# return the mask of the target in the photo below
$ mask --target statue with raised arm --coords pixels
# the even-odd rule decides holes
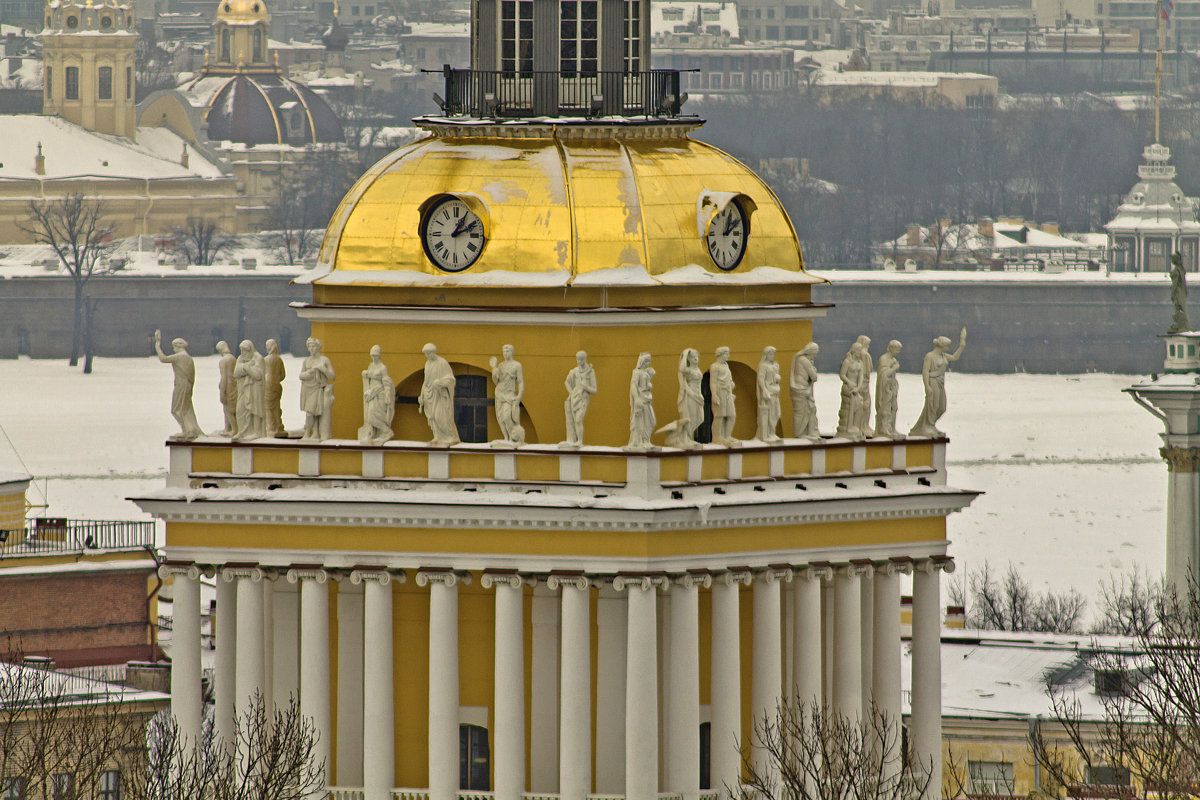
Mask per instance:
[[[234,374],[236,359],[225,341],[218,341],[214,349],[219,355],[218,367],[219,375],[218,391],[224,414],[224,428],[215,435],[233,437],[237,431],[236,413],[237,401],[237,389]]]
[[[282,384],[286,376],[286,371],[283,360],[279,353],[278,345],[275,339],[268,339],[266,343],[266,354],[264,358],[266,372],[264,393],[266,406],[266,430],[265,435],[269,437],[283,437],[286,433],[282,420]]]
[[[320,340],[311,337],[305,342],[310,355],[303,361],[299,377],[301,384],[301,407],[306,416],[304,431],[301,441],[323,441],[332,437],[332,423],[331,412],[334,400],[333,383],[335,379],[335,373],[330,359],[322,354]]]
[[[875,437],[903,438],[896,428],[899,385],[897,375],[900,365],[897,357],[903,346],[898,340],[892,340],[888,343],[885,353],[879,357],[876,373],[876,397],[875,402],[876,416]]]
[[[701,389],[703,373],[699,367],[699,352],[693,348],[686,348],[681,354],[678,367],[678,384],[677,405],[679,424],[671,443],[682,448],[696,448],[695,432],[704,421],[704,402]]]
[[[781,388],[781,380],[779,366],[775,359],[776,347],[766,346],[757,368],[756,392],[758,414],[756,439],[763,442],[772,442],[779,441],[780,437],[775,433],[781,416],[780,396]]]
[[[712,439],[714,443],[730,446],[737,444],[732,434],[736,420],[734,382],[731,369],[729,365],[730,347],[723,346],[717,348],[715,355],[716,359],[709,369],[711,404],[713,414]]]
[[[583,444],[584,422],[591,396],[596,394],[598,390],[594,367],[587,361],[587,353],[581,350],[576,353],[577,366],[569,371],[564,383],[568,394],[564,406],[566,421],[566,441],[561,444],[567,447],[579,447]]]
[[[1166,332],[1170,334],[1192,330],[1186,306],[1187,297],[1186,273],[1180,252],[1175,252],[1171,257],[1170,281],[1171,281],[1170,297],[1173,308],[1173,314],[1172,321]]]
[[[174,352],[170,355],[165,354],[161,347],[161,331],[154,330],[154,345],[159,361],[173,366],[174,380],[171,404],[171,413],[180,426],[181,432],[169,437],[174,440],[191,441],[204,434],[198,424],[194,411],[192,398],[195,380],[195,367],[193,358],[187,352],[187,342],[181,338],[174,338],[171,343]]]
[[[839,417],[837,436],[853,440],[865,439],[861,412],[862,406],[860,398],[865,380],[862,359],[863,345],[856,341],[851,347],[844,359],[839,374],[841,382]]]
[[[631,375],[629,394],[630,406],[630,436],[627,449],[652,449],[651,437],[655,429],[656,418],[653,407],[652,380],[655,372],[651,366],[651,354],[644,352],[639,355],[636,366]]]
[[[382,351],[380,345],[374,345],[370,351],[370,363],[366,369],[362,371],[364,425],[358,430],[358,440],[364,444],[381,444],[393,438],[392,422],[395,411],[395,388],[387,368],[382,362],[381,357]]]
[[[820,439],[817,424],[817,412],[813,392],[818,376],[814,361],[819,352],[819,346],[814,342],[810,342],[793,356],[789,383],[793,412],[793,437],[814,440]]]
[[[422,350],[427,359],[424,369],[424,377],[418,401],[419,408],[425,415],[434,436],[430,444],[436,446],[447,446],[458,444],[460,440],[454,418],[454,396],[456,379],[449,363],[438,354],[435,344],[427,343]]]
[[[952,343],[950,338],[943,336],[936,337],[933,342],[934,349],[925,356],[922,369],[922,378],[925,390],[925,404],[920,417],[909,433],[914,436],[940,437],[946,435],[935,426],[948,407],[945,389],[945,376],[950,364],[960,358],[965,348],[966,328],[961,331],[958,348],[952,353],[947,352]]]
[[[871,375],[873,368],[873,360],[869,351],[871,339],[864,335],[859,335],[856,340],[862,349],[859,357],[863,368],[862,372],[863,376],[861,387],[856,395],[858,426],[864,437],[868,436],[871,431],[870,423],[871,409]]]
[[[524,431],[520,423],[520,409],[524,390],[523,371],[522,365],[514,359],[514,349],[512,345],[507,344],[502,347],[503,360],[498,361],[494,356],[489,359],[495,390],[495,410],[501,433],[500,444],[524,444]]]
[[[239,346],[239,355],[236,360],[234,372],[237,390],[237,404],[236,409],[237,431],[235,439],[242,441],[254,440],[265,435],[266,417],[265,391],[265,363],[262,355],[258,353],[251,341],[247,339],[242,341]]]

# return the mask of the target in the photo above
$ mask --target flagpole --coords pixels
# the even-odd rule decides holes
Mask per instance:
[[[1160,110],[1162,63],[1162,55],[1164,39],[1164,18],[1168,4],[1168,0],[1161,0],[1157,16],[1157,40],[1154,101],[1155,121],[1155,134],[1154,139],[1155,143],[1161,143],[1160,130]]]

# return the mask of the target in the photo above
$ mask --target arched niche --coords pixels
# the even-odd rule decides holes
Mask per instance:
[[[455,417],[462,442],[486,443],[500,438],[500,431],[494,408],[494,390],[489,369],[451,360],[450,364],[456,378]],[[398,439],[421,441],[428,440],[431,434],[426,420],[418,406],[418,399],[425,374],[422,369],[412,373],[396,384],[396,410],[392,427]],[[526,443],[538,443],[536,428],[523,403],[521,409],[521,424],[525,431]]]

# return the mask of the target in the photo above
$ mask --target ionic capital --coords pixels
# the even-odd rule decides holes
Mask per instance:
[[[619,592],[629,589],[640,589],[644,591],[651,591],[657,588],[666,589],[669,585],[669,579],[664,576],[632,575],[616,575],[613,580],[613,588]]]
[[[773,565],[754,573],[754,578],[762,582],[769,584],[778,581],[782,583],[791,581],[793,576],[793,570],[789,567]]]
[[[159,577],[165,579],[172,577],[179,576],[185,577],[191,580],[199,580],[202,573],[201,569],[194,563],[187,564],[183,563],[165,563],[160,565],[157,572]]]
[[[808,580],[829,581],[833,580],[834,572],[832,565],[826,564],[810,564],[805,566],[794,568],[793,573],[796,580]]]
[[[460,573],[448,570],[418,570],[416,578],[417,585],[422,587],[433,584],[438,584],[453,587],[460,583],[464,585],[469,585],[471,581],[470,573]]]
[[[562,574],[552,573],[546,579],[546,584],[549,589],[553,591],[559,590],[565,588],[574,588],[580,590],[586,590],[590,588],[591,584],[588,578],[582,575],[574,574]]]
[[[329,579],[329,574],[325,569],[317,567],[292,567],[287,570],[286,577],[289,583],[295,584],[304,581],[312,581],[318,584],[325,584]]]
[[[407,575],[402,571],[394,573],[386,569],[354,569],[348,574],[352,584],[357,585],[367,582],[373,582],[386,587],[393,582],[400,584],[407,582]]]
[[[881,574],[886,576],[909,575],[913,573],[914,567],[913,560],[906,558],[895,558],[885,562],[877,563],[874,565],[877,574]]]
[[[1200,464],[1200,448],[1190,448],[1167,446],[1160,449],[1160,456],[1167,461],[1169,471],[1184,473],[1196,473]]]
[[[258,583],[265,579],[265,574],[263,570],[257,566],[249,565],[245,566],[225,566],[220,569],[221,579],[228,583],[233,583],[240,580],[249,580],[254,583]]]
[[[514,588],[521,588],[525,585],[526,581],[522,576],[516,573],[486,572],[481,576],[481,584],[483,588],[492,588],[495,586],[506,586]]]
[[[748,570],[732,570],[715,577],[715,580],[727,586],[744,585],[750,585],[753,579],[752,573]]]
[[[942,556],[922,560],[915,562],[914,568],[916,572],[926,574],[932,574],[942,570],[948,574],[954,572],[955,566],[953,559],[947,556]]]
[[[854,560],[849,563],[838,568],[837,573],[848,577],[863,577],[868,578],[873,576],[874,572],[874,564],[868,560]]]
[[[713,581],[712,575],[707,572],[699,571],[686,573],[673,579],[674,584],[688,589],[697,587],[710,588]]]

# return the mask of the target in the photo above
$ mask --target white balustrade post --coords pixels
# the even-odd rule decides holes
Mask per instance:
[[[214,728],[217,738],[230,747],[233,742],[235,720],[237,616],[237,588],[232,579],[224,579],[224,570],[219,570],[216,577],[215,660],[214,691],[215,696],[214,711]]]
[[[236,581],[237,589],[236,661],[235,678],[235,712],[243,723],[246,712],[250,710],[256,696],[266,702],[262,694],[265,681],[265,668],[263,654],[263,593],[261,585],[264,576],[262,570],[256,567],[227,568],[221,573],[224,581]]]
[[[293,568],[288,571],[287,578],[290,583],[299,583],[300,595],[300,652],[299,675],[300,713],[312,722],[317,738],[314,747],[314,760],[325,765],[326,786],[332,782],[331,742],[332,738],[329,601],[328,574],[321,568]]]
[[[390,800],[395,774],[393,647],[393,603],[391,582],[398,577],[382,569],[351,571],[351,583],[364,585],[364,634],[363,667],[364,706],[363,715],[363,758],[364,800]]]
[[[456,800],[459,787],[459,676],[458,647],[458,581],[466,582],[470,578],[450,571],[422,570],[417,575],[418,586],[430,586],[429,679],[429,715],[428,752],[429,800]]]
[[[586,577],[551,574],[547,580],[548,589],[561,591],[561,650],[559,740],[559,793],[561,800],[584,800],[591,791],[591,765],[592,761],[591,730],[590,584]]]
[[[953,561],[929,559],[918,563],[915,570],[913,590],[911,717],[911,729],[912,746],[915,759],[914,769],[929,769],[930,780],[923,798],[933,800],[941,797],[942,755],[941,661],[940,656],[942,613],[940,597],[940,574],[943,569],[953,570]]]
[[[834,586],[835,595],[834,690],[834,711],[852,721],[861,720],[863,715],[861,637],[860,621],[861,609],[860,566],[853,564],[837,568]]]
[[[791,570],[784,568],[769,568],[756,574],[753,585],[752,678],[751,750],[756,770],[764,776],[778,772],[778,767],[771,762],[762,748],[763,743],[759,735],[764,725],[773,724],[778,717],[783,698],[781,588],[782,581],[791,580]]]
[[[199,743],[202,730],[201,663],[201,639],[200,570],[194,565],[180,565],[164,564],[158,571],[160,578],[173,577],[172,611],[171,707],[183,744],[194,746]]]
[[[520,800],[525,790],[525,735],[524,606],[523,579],[517,574],[484,573],[481,584],[486,588],[495,587],[495,720],[492,737],[495,800]]]
[[[876,566],[874,578],[873,667],[873,687],[876,709],[888,726],[889,751],[895,756],[884,765],[888,775],[894,777],[902,767],[901,733],[902,719],[901,643],[899,574],[911,572],[911,564],[904,562],[891,562]]]
[[[741,785],[741,749],[742,741],[740,603],[740,585],[750,584],[751,576],[748,572],[729,572],[714,579],[712,594],[711,692],[710,763],[711,786],[736,788]]]
[[[713,579],[707,574],[686,574],[675,580],[670,589],[670,685],[668,732],[668,792],[680,794],[684,800],[697,800],[700,790],[699,770],[700,752],[699,586],[710,587]]]
[[[614,580],[614,588],[628,592],[628,639],[626,669],[626,782],[625,800],[657,800],[658,790],[659,751],[658,732],[657,595],[656,588],[665,586],[666,578],[617,576]]]
[[[822,674],[822,632],[821,603],[822,581],[832,578],[832,570],[828,567],[810,566],[796,571],[793,593],[794,650],[793,655],[793,671],[797,703],[806,710],[813,702],[823,703]]]

